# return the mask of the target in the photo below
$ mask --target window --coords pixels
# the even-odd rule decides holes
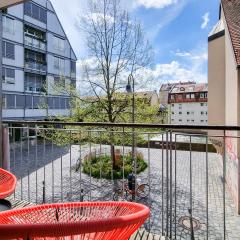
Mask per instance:
[[[2,70],[2,78],[4,83],[13,84],[15,84],[15,70],[10,68],[7,68],[3,67]]]
[[[192,120],[190,121],[194,122],[194,120]]]
[[[172,115],[174,115],[174,112],[172,112]]]
[[[191,94],[191,99],[194,99],[195,98],[195,94]]]
[[[43,97],[37,96],[33,96],[33,108],[36,109],[41,109],[45,108],[45,98]]]
[[[179,115],[182,115],[182,112],[179,112]]]
[[[182,109],[182,104],[179,104],[179,109]]]
[[[182,119],[179,119],[179,122],[182,122]]]
[[[191,114],[189,113],[191,112],[187,112],[187,115]]]
[[[190,99],[190,94],[186,94],[186,99]]]
[[[171,119],[172,122],[174,122],[174,119]]]
[[[182,95],[180,93],[178,96],[178,99],[182,99]]]
[[[33,105],[32,96],[28,95],[26,97],[26,103],[25,107],[29,109],[32,109]]]
[[[55,50],[64,51],[65,47],[64,44],[65,46],[65,41],[62,39],[54,36],[54,42],[53,40],[54,48]]]
[[[70,65],[71,69],[71,73],[75,74],[76,72],[76,62],[72,61],[71,62],[70,64],[72,65]]]
[[[10,18],[6,16],[3,16],[3,32],[11,34],[14,34],[14,19]]]
[[[16,95],[16,108],[20,109],[24,109],[25,107],[25,96],[23,95]]]
[[[2,99],[2,105],[3,109],[6,109],[6,95],[3,94]]]
[[[175,96],[173,95],[171,95],[171,99],[174,100],[175,98]]]
[[[54,68],[62,72],[64,72],[64,66],[65,64],[64,59],[58,58],[59,57],[54,57]]]
[[[174,107],[174,104],[170,105],[173,107]]]
[[[209,97],[208,96],[208,93],[205,93],[205,98]]]
[[[201,106],[204,106],[204,103],[200,103]]]
[[[201,122],[204,122],[204,120],[201,120]]]
[[[26,73],[25,78],[25,91],[34,92],[43,92],[45,91],[44,87],[45,81],[45,77],[41,75]]]
[[[15,48],[14,44],[7,42],[3,42],[2,47],[3,57],[6,58],[10,59],[15,60]]]
[[[15,107],[15,95],[6,94],[6,108],[9,109],[14,109]]]
[[[205,94],[203,93],[201,93],[200,96],[200,98],[205,98]]]
[[[38,6],[33,3],[29,2],[26,2],[24,5],[24,14],[35,19],[44,23],[46,23],[47,19],[47,11],[44,9]]]
[[[201,111],[201,115],[204,115],[204,113],[205,112]]]

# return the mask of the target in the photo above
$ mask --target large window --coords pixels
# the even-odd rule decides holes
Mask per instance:
[[[14,84],[15,82],[15,70],[10,68],[7,68],[3,67],[2,70],[2,75],[3,83]]]
[[[2,48],[2,53],[4,58],[6,58],[10,59],[15,60],[15,45],[12,43],[7,42],[3,41]]]
[[[11,18],[6,16],[3,16],[3,32],[11,34],[14,34],[14,19]]]
[[[70,65],[71,64],[70,68],[71,66],[71,73],[74,74],[76,73],[76,62],[72,61],[71,61]]]
[[[24,14],[31,17],[44,23],[48,22],[47,21],[47,11],[44,9],[31,2],[26,2],[24,5]]]
[[[64,59],[58,58],[59,57],[54,57],[54,68],[58,70],[62,73],[64,73],[65,63]]]
[[[54,43],[54,48],[55,50],[64,51],[65,47],[65,40],[54,36],[54,41],[53,45]]]
[[[25,76],[25,91],[32,92],[44,92],[45,90],[45,76],[34,74],[26,73]]]

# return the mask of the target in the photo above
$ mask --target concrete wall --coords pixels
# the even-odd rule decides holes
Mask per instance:
[[[225,67],[225,37],[223,36],[213,40],[209,42],[208,47],[208,123],[211,125],[225,125],[225,84],[226,86],[225,79],[226,72]]]

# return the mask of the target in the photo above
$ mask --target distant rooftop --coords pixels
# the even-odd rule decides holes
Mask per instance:
[[[174,86],[171,91],[170,93],[186,93],[190,92],[188,93],[199,92],[207,92],[208,90],[208,84],[204,83],[199,83],[201,84],[192,84],[182,85]]]

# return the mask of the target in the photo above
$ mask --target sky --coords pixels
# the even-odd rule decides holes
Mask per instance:
[[[207,38],[209,33],[218,20],[219,10],[219,0],[122,0],[126,8],[132,16],[141,22],[146,36],[153,48],[154,52],[153,66],[144,73],[147,74],[151,73],[154,79],[146,88],[150,90],[159,90],[161,83],[185,81],[207,82]],[[82,59],[87,58],[84,40],[76,26],[79,16],[84,16],[86,7],[85,5],[87,0],[70,0],[66,1],[60,0],[51,0],[61,22],[76,54],[79,60],[77,66],[79,66]],[[80,78],[79,67],[77,76]],[[141,77],[144,78],[143,74]]]

